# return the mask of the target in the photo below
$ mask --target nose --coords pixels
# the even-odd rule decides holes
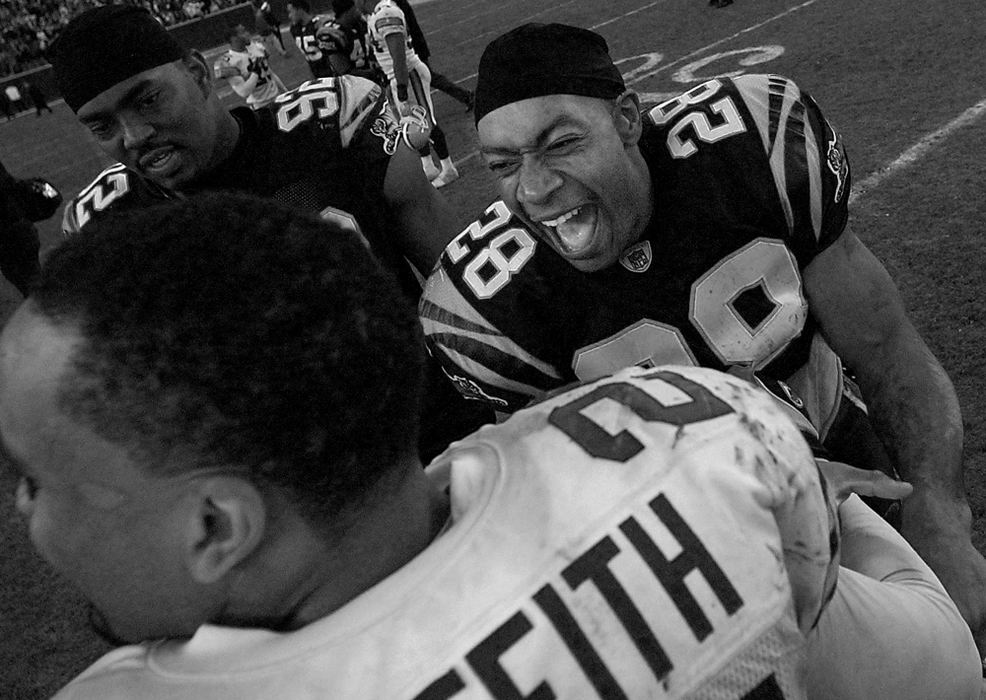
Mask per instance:
[[[124,148],[129,150],[136,149],[143,145],[154,132],[153,127],[144,120],[137,117],[129,117],[121,121]]]
[[[544,166],[538,158],[526,157],[520,167],[516,195],[518,202],[525,204],[539,204],[545,202],[563,183],[562,177],[552,169]]]

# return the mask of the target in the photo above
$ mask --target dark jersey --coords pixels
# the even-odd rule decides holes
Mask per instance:
[[[298,48],[304,56],[315,78],[332,77],[333,71],[327,53],[321,49],[317,35],[317,31],[329,20],[321,16],[315,16],[306,22],[290,25],[290,32]]]
[[[219,167],[201,177],[181,194],[207,190],[229,190],[247,192],[311,210],[361,232],[379,259],[403,277],[410,294],[418,289],[402,257],[389,241],[390,217],[382,194],[385,174],[399,137],[396,124],[378,84],[352,76],[309,81],[277,98],[271,111],[254,112],[243,107],[232,110],[242,132],[232,155]],[[180,195],[165,190],[120,164],[108,168],[70,203],[65,212],[63,230],[70,234],[95,217],[111,209],[143,207],[155,201]]]
[[[206,190],[230,190],[250,193],[309,210],[361,234],[378,259],[398,277],[409,300],[416,301],[421,290],[415,275],[388,234],[395,228],[383,192],[387,168],[400,140],[398,125],[378,84],[352,75],[309,81],[277,98],[271,111],[255,112],[244,106],[233,110],[242,132],[231,158],[181,193],[167,191],[119,164],[105,170],[66,207],[62,228],[67,235],[110,210],[144,207],[163,200]],[[453,440],[466,435],[492,416],[466,405],[443,378],[433,361],[427,367],[428,381],[422,413],[421,456],[427,462]]]
[[[376,65],[371,59],[366,44],[366,28],[361,20],[347,16],[345,22],[335,19],[327,21],[321,26],[318,37],[320,49],[328,62],[331,70],[330,56],[337,55],[342,57],[350,66],[348,72],[370,78],[380,83]]]
[[[643,238],[624,252],[618,264],[596,273],[580,272],[542,243],[499,200],[448,245],[427,285],[419,310],[429,344],[463,394],[484,400],[502,411],[514,411],[543,393],[575,381],[595,379],[627,366],[671,363],[712,367],[747,366],[790,384],[803,399],[814,424],[822,434],[833,419],[842,391],[841,363],[816,331],[802,287],[801,270],[840,235],[846,224],[850,176],[842,144],[812,99],[790,81],[779,76],[749,75],[734,79],[716,78],[648,111],[640,146],[653,180],[654,214]]]

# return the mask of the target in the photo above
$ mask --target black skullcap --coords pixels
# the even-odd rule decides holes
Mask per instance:
[[[128,5],[106,5],[90,9],[72,19],[60,33],[48,55],[53,68],[56,83],[66,103],[75,112],[86,103],[109,88],[141,72],[182,58],[185,52],[181,46],[145,8]]]
[[[480,60],[476,90],[474,111],[476,124],[489,112],[511,103],[535,97],[558,94],[568,94],[609,99],[617,97],[625,91],[625,83],[608,52],[608,45],[602,36],[589,30],[562,24],[528,23],[505,33],[488,44]]]

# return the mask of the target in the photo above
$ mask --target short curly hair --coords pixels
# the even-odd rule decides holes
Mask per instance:
[[[424,347],[417,317],[392,276],[376,263],[356,233],[266,200],[230,194],[208,194],[144,209],[112,214],[93,222],[50,254],[32,298],[34,309],[52,323],[74,325],[83,339],[60,388],[60,409],[109,440],[125,446],[149,470],[164,471],[222,467],[244,469],[259,487],[275,487],[317,522],[359,503],[363,494],[416,449]]]

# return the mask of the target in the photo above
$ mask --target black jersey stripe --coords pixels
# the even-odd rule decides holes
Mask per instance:
[[[486,384],[495,391],[502,390],[534,397],[562,384],[562,380],[558,377],[542,372],[522,359],[478,338],[454,333],[437,333],[427,337],[430,343],[438,346],[439,350],[458,368],[468,377]],[[499,371],[494,371],[490,367],[497,367]]]

